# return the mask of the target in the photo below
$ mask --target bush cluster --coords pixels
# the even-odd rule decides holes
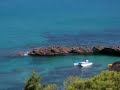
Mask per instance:
[[[24,88],[24,90],[58,90],[57,85],[53,84],[49,85],[44,84],[41,82],[42,78],[41,77],[38,73],[34,72],[33,72],[31,77],[29,78],[31,79],[28,79]]]
[[[79,77],[72,76],[68,78],[64,81],[64,89],[67,90],[120,90],[120,72],[110,71],[105,71],[91,78],[85,79],[83,79]],[[34,72],[31,77],[27,82],[25,86],[24,90],[58,90],[58,89],[57,85],[53,84],[49,85],[42,84],[41,81],[41,76],[38,74]]]
[[[92,78],[86,79],[81,79],[77,77],[69,77],[64,83],[65,90],[120,90],[120,72],[109,71],[105,71],[101,73]]]

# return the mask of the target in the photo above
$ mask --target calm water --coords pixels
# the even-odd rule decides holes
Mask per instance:
[[[23,57],[18,57],[16,54],[21,51],[28,51],[36,47],[44,47],[56,45],[69,46],[119,46],[120,44],[120,11],[119,13],[120,7],[119,5],[120,1],[118,0],[99,0],[101,1],[93,0],[43,0],[45,1],[37,0],[0,0],[0,90],[21,90],[24,86],[24,81],[30,76],[32,71],[35,70],[40,73],[43,77],[43,83],[56,83],[59,85],[61,85],[63,81],[67,77],[71,75],[79,75],[83,77],[91,77],[95,75],[103,70],[105,70],[108,63],[112,63],[119,60],[119,57],[105,56],[85,56],[75,55],[67,56],[45,57],[29,57],[31,56]],[[84,60],[88,59],[94,63],[93,67],[87,68],[78,68],[73,66],[74,61],[75,62]]]

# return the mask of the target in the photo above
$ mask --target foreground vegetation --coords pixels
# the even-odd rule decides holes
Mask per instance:
[[[65,80],[64,85],[64,89],[67,90],[119,90],[120,88],[120,72],[110,71],[105,71],[101,73],[92,78],[86,79],[80,79],[82,78],[72,76]],[[34,72],[31,77],[27,82],[25,87],[24,90],[58,90],[57,85],[54,84],[50,85],[46,85],[41,83],[41,76],[38,74]]]
[[[119,90],[120,88],[120,72],[108,71],[104,71],[106,72],[103,72],[100,74],[92,78],[88,79],[81,79],[77,77],[70,77],[64,82],[65,90]]]
[[[57,86],[54,84],[50,84],[52,85],[48,84],[50,85],[43,84],[41,81],[43,79],[41,77],[38,73],[34,72],[33,71],[32,75],[29,80],[27,80],[24,90],[58,90]]]

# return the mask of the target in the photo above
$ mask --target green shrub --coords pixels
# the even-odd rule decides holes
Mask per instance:
[[[81,77],[72,77],[74,76],[69,77],[66,81],[65,79],[64,85],[64,89],[67,90],[119,90],[120,88],[120,72],[108,71],[104,71],[106,72],[103,72],[97,75],[92,78],[84,79],[79,78]],[[34,71],[31,77],[27,82],[25,86],[24,90],[58,90],[58,87],[54,84],[46,85],[41,83],[41,76],[35,72]]]
[[[43,86],[41,83],[41,76],[35,72],[33,72],[31,77],[26,83],[24,90],[42,90]]]
[[[53,84],[52,86],[52,84],[47,86],[43,89],[46,90],[58,90],[58,89],[57,85]]]
[[[67,90],[67,88],[71,88],[71,90],[72,90],[72,87],[71,87],[74,83],[75,82],[81,81],[80,80],[80,78],[76,76],[77,77],[71,76],[64,82],[64,86],[65,90]]]
[[[72,80],[71,77],[67,79],[64,83],[65,90],[119,90],[120,88],[120,72],[108,71],[104,72],[103,72],[92,78],[88,79],[81,79],[78,77],[72,77]]]
[[[53,84],[49,85],[42,84],[41,79],[42,79],[40,75],[38,73],[34,72],[33,71],[32,75],[29,80],[28,79],[24,88],[24,90],[58,90],[57,85]]]

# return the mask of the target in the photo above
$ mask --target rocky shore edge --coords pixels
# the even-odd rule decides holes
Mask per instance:
[[[120,56],[120,47],[71,47],[57,46],[50,46],[52,47],[40,48],[35,48],[31,50],[28,54],[28,55],[33,56],[49,56],[64,55],[74,54],[85,55],[107,55],[116,56]]]
[[[117,61],[112,64],[110,64],[112,65],[108,67],[110,71],[115,71],[120,72],[120,61]]]

